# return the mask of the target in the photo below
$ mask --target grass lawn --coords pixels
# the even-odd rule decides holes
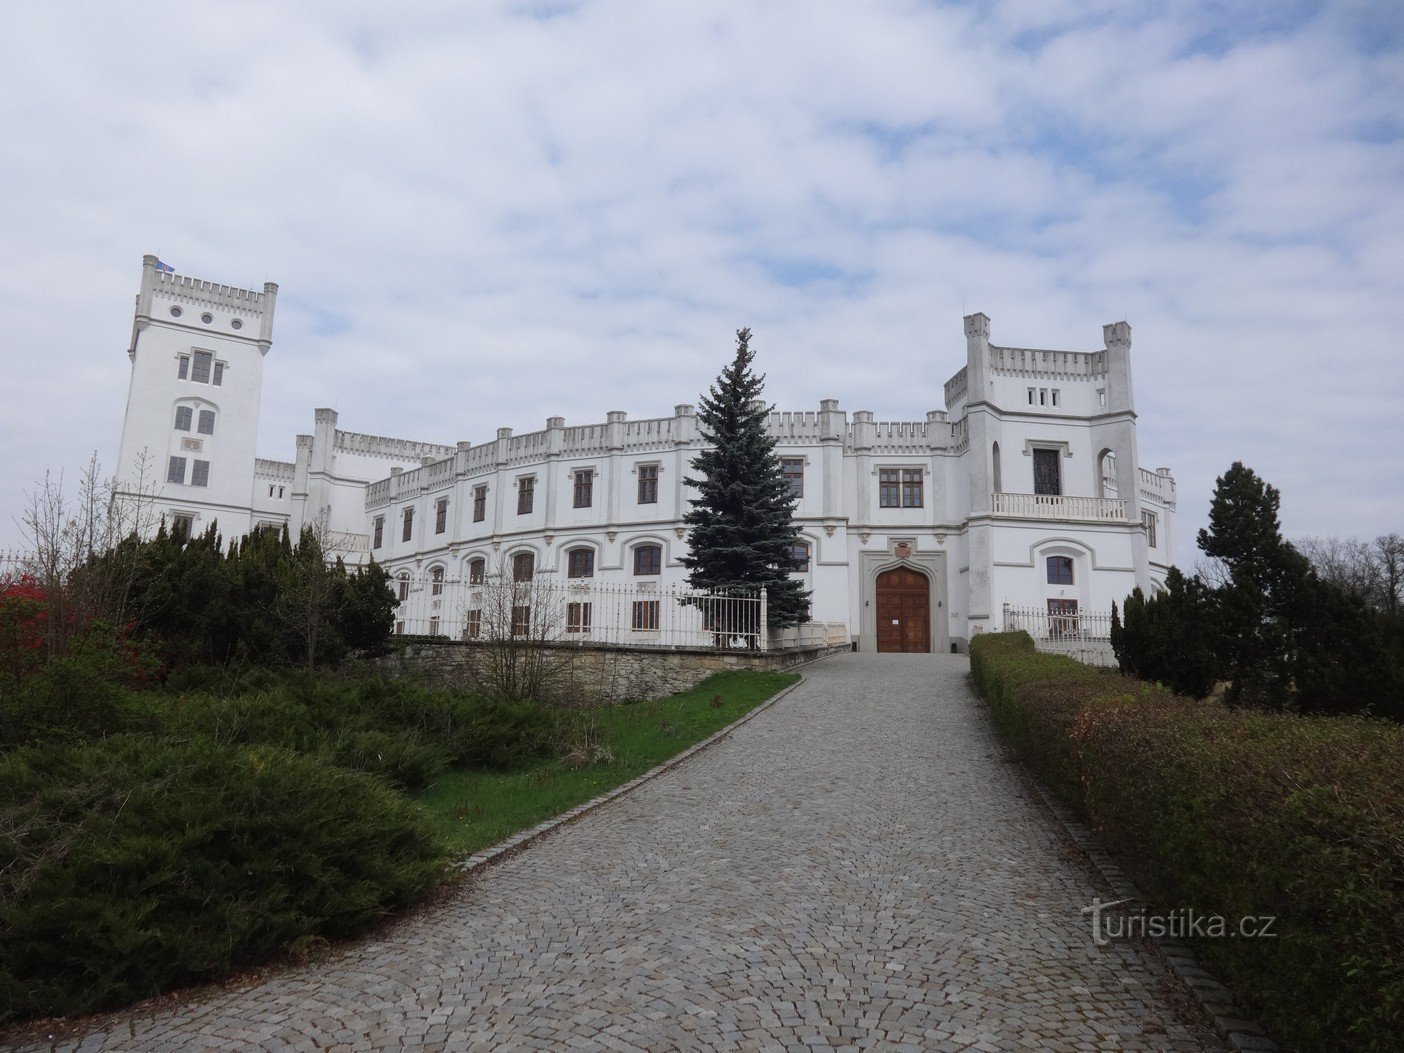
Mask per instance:
[[[769,672],[731,672],[714,675],[693,690],[655,701],[602,707],[575,712],[569,719],[576,741],[600,744],[613,759],[575,769],[558,759],[510,772],[452,772],[435,780],[422,797],[441,827],[447,843],[456,854],[466,856],[592,798],[634,778],[731,723],[799,678],[795,675]]]

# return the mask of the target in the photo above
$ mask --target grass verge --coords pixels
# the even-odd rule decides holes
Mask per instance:
[[[725,727],[800,678],[796,675],[770,672],[731,672],[714,675],[692,690],[657,701],[600,707],[576,712],[565,719],[563,733],[578,760],[546,760],[510,772],[454,771],[440,777],[421,795],[451,851],[465,857],[627,782]]]

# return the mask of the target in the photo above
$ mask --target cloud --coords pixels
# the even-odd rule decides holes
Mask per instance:
[[[986,310],[998,343],[1080,349],[1099,346],[1102,322],[1132,320],[1142,463],[1174,468],[1182,500],[1182,563],[1218,472],[1242,458],[1282,488],[1288,532],[1370,534],[1399,529],[1403,378],[1394,350],[1404,319],[1404,158],[1397,101],[1404,86],[1400,35],[1362,33],[1387,11],[1375,5],[1078,3],[636,4],[601,2],[451,6],[353,3],[119,10],[56,3],[11,11],[0,53],[0,168],[8,191],[0,206],[11,258],[0,262],[0,550],[15,543],[19,493],[48,467],[77,466],[93,448],[113,463],[125,399],[130,308],[142,252],[157,250],[184,272],[232,284],[281,283],[277,329],[265,376],[261,455],[288,458],[315,405],[337,405],[348,427],[446,442],[534,428],[556,413],[583,424],[616,407],[646,417],[696,399],[725,359],[736,327],[752,325],[774,402],[809,409],[825,396],[896,419],[921,419],[964,358],[960,314]]]

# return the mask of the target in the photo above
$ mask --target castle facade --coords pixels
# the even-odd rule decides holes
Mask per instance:
[[[639,419],[611,410],[601,422],[573,425],[553,416],[542,430],[519,435],[501,427],[486,441],[444,444],[344,430],[332,409],[316,409],[311,433],[297,436],[293,461],[262,460],[255,455],[264,358],[271,346],[277,285],[255,292],[182,276],[146,256],[130,348],[132,374],[118,464],[120,486],[149,495],[170,527],[199,532],[215,521],[226,538],[263,526],[318,527],[329,549],[352,563],[374,558],[398,580],[404,613],[430,611],[434,633],[472,635],[472,608],[427,602],[456,582],[470,589],[500,570],[535,580],[662,588],[683,583],[689,463],[703,443],[693,404],[677,404],[668,415]],[[991,343],[990,320],[978,312],[964,318],[965,362],[944,385],[945,405],[917,421],[887,421],[827,398],[815,410],[770,412],[784,474],[798,496],[795,572],[812,592],[812,618],[870,651],[958,650],[977,632],[1001,629],[1009,608],[1046,613],[1051,624],[1072,626],[1089,613],[1104,614],[1138,585],[1147,592],[1161,585],[1172,561],[1176,485],[1168,470],[1139,467],[1131,370],[1131,331],[1124,321],[1103,326],[1103,347],[1081,351],[1005,347]],[[401,630],[428,630],[402,617]]]

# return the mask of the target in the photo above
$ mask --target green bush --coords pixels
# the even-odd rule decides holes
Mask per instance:
[[[398,787],[416,791],[452,766],[508,768],[551,752],[554,716],[536,704],[492,702],[476,696],[377,678],[355,681],[287,672],[265,690],[244,692],[243,687],[269,682],[252,672],[229,681],[228,693],[183,695],[172,707],[172,728],[182,734],[206,736],[226,745],[269,745],[322,755],[334,763],[382,775]]]
[[[972,669],[1002,731],[1052,787],[1087,817],[1156,907],[1238,919],[1248,915],[1275,915],[1277,939],[1197,939],[1194,949],[1232,985],[1248,1009],[1302,1050],[1394,1050],[1404,1025],[1404,815],[1404,730],[1383,721],[1358,718],[1315,718],[1231,710],[1135,682],[1051,663],[1018,636],[990,636],[972,642]]]
[[[442,850],[421,810],[372,778],[280,749],[215,748],[208,742],[157,742],[148,738],[120,737],[94,743],[19,750],[0,758],[0,975],[0,1021],[33,1015],[81,1013],[144,997],[185,982],[211,979],[322,937],[348,937],[434,886],[444,862]]]
[[[48,742],[78,742],[114,734],[150,729],[159,718],[147,695],[126,689],[113,681],[103,663],[79,655],[50,658],[40,669],[21,680],[0,673],[0,750]]]

